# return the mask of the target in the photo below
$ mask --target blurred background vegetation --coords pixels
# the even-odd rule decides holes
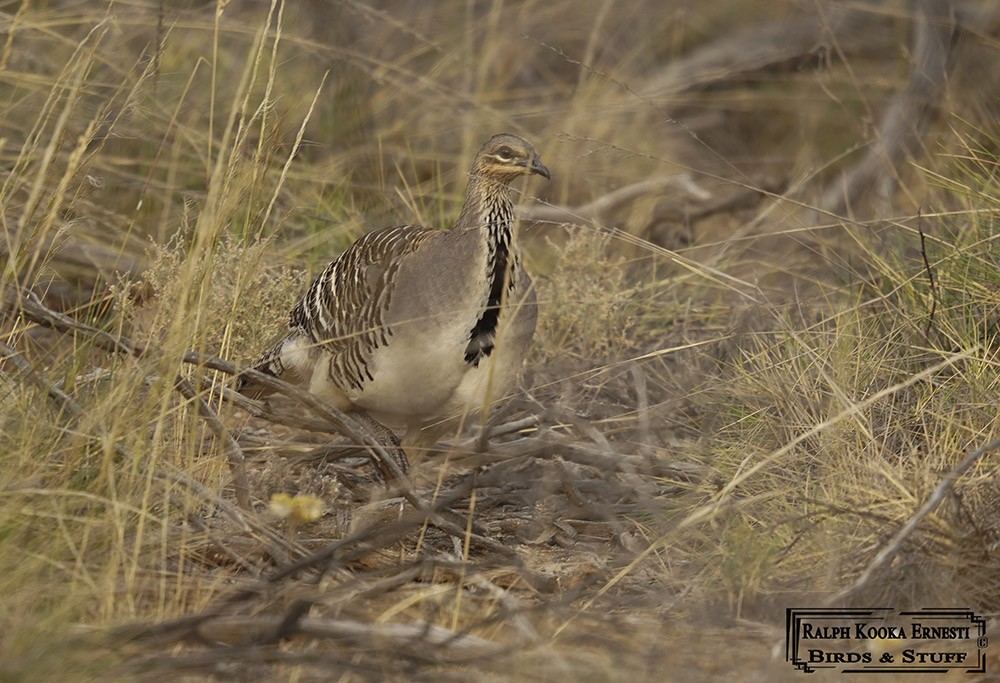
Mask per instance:
[[[824,602],[1000,609],[997,455],[984,450],[885,565],[863,572],[967,452],[997,438],[1000,385],[1000,7],[990,0],[759,1],[537,0],[449,3],[298,0],[293,2],[0,1],[0,258],[3,295],[0,440],[0,680],[151,676],[186,667],[193,676],[324,680],[315,667],[347,679],[468,680],[626,679],[720,680],[800,676],[770,654],[782,636],[784,607]],[[256,648],[219,632],[203,638],[232,648],[130,638],[108,629],[162,622],[212,609],[233,590],[348,533],[334,523],[300,528],[219,513],[232,497],[224,439],[207,427],[196,400],[175,391],[175,376],[190,378],[246,454],[255,509],[262,515],[270,494],[315,493],[331,508],[354,509],[339,477],[290,459],[312,441],[258,424],[218,401],[183,354],[194,351],[244,362],[265,347],[307,279],[366,230],[405,222],[447,227],[458,213],[468,162],[485,137],[504,130],[532,139],[554,179],[523,186],[521,232],[542,305],[539,333],[514,412],[537,415],[559,442],[512,471],[522,488],[504,505],[480,506],[484,525],[524,521],[508,541],[521,564],[488,561],[467,546],[447,562],[401,532],[396,555],[343,566],[307,589],[290,579],[251,603],[253,615],[286,614],[294,595],[309,593],[315,618],[345,617],[361,624],[429,623],[501,647],[480,659],[379,630]],[[143,359],[108,353],[86,331],[55,331],[18,312],[28,290],[54,311],[157,350]]]

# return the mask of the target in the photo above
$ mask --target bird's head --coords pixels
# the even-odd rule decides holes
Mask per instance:
[[[538,174],[549,180],[550,174],[548,169],[541,161],[532,143],[516,135],[503,133],[492,137],[482,146],[473,163],[472,174],[506,184],[523,175]]]

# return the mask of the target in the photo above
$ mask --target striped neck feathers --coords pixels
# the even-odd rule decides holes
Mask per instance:
[[[466,200],[458,225],[468,229],[485,229],[487,244],[486,272],[488,283],[488,292],[485,306],[470,333],[470,341],[465,354],[465,361],[477,366],[482,358],[491,354],[500,312],[504,299],[504,284],[510,290],[514,284],[514,272],[508,272],[509,266],[516,256],[512,255],[514,214],[509,185],[474,176],[466,193]]]
[[[472,229],[487,228],[489,238],[497,238],[498,234],[504,232],[509,234],[512,230],[514,213],[509,184],[472,174],[466,191],[464,204],[456,225],[464,230]]]

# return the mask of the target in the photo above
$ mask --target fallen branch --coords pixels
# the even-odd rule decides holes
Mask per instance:
[[[698,199],[704,200],[710,198],[711,194],[697,185],[691,177],[686,175],[653,178],[639,181],[618,189],[580,206],[570,207],[548,204],[520,205],[517,210],[519,219],[527,221],[566,224],[586,224],[600,226],[606,225],[609,214],[616,209],[646,195],[659,193],[671,187],[678,187]]]
[[[305,637],[312,641],[327,640],[348,650],[320,650],[312,645],[307,652],[291,652],[272,643],[262,645],[255,641],[260,635],[278,630],[283,617],[279,615],[231,615],[217,618],[198,626],[195,636],[201,643],[216,645],[205,651],[153,655],[134,662],[130,667],[142,671],[168,670],[174,676],[180,671],[214,673],[224,668],[248,662],[300,664],[311,663],[320,666],[328,673],[341,666],[346,670],[385,674],[384,668],[377,669],[358,660],[357,651],[374,650],[391,656],[383,660],[384,665],[397,668],[404,659],[426,663],[437,664],[491,657],[510,650],[508,646],[425,622],[372,624],[353,620],[321,617],[304,617],[297,622],[295,632],[288,634],[288,638]],[[221,646],[214,643],[238,641],[242,644]]]
[[[389,545],[430,521],[433,515],[444,510],[453,503],[468,496],[474,484],[474,477],[468,477],[464,486],[453,489],[436,500],[433,508],[409,511],[393,523],[363,528],[335,541],[312,553],[280,567],[267,576],[259,579],[231,593],[215,605],[198,614],[151,624],[131,624],[115,630],[114,637],[118,639],[141,640],[148,644],[172,643],[185,639],[199,640],[197,633],[202,624],[226,616],[229,610],[267,592],[283,581],[308,571],[315,571],[313,579],[316,583],[333,567],[346,565],[368,554],[374,550]],[[290,613],[283,616],[275,626],[275,633],[294,630],[297,621],[305,617],[312,600],[298,600]],[[493,542],[502,549],[505,559],[517,559],[516,555],[512,550]],[[463,540],[466,530],[461,529]]]
[[[957,27],[955,9],[950,0],[915,0],[916,15],[913,22],[912,54],[914,63],[908,83],[892,100],[883,113],[876,137],[861,160],[845,172],[824,191],[819,205],[823,210],[841,215],[849,211],[874,190],[887,198],[899,177],[897,168],[900,162],[919,153],[923,142],[923,134],[937,113],[938,104],[944,95]]]
[[[990,451],[1000,448],[1000,437],[970,451],[961,462],[945,475],[922,506],[896,533],[885,547],[880,551],[854,583],[831,597],[827,602],[831,604],[839,603],[864,588],[878,571],[896,556],[903,544],[912,534],[919,525],[940,503],[957,482],[981,456]]]
[[[350,620],[305,616],[297,621],[295,631],[287,636],[300,635],[349,641],[353,643],[368,645],[375,641],[385,648],[412,648],[414,652],[433,647],[452,656],[477,657],[498,653],[503,647],[489,641],[428,623],[399,624],[385,623],[374,624]],[[243,642],[254,639],[255,634],[264,634],[276,630],[284,617],[280,615],[235,615],[219,617],[199,625],[197,631],[201,638],[208,641]]]
[[[722,82],[736,80],[765,69],[771,70],[784,66],[790,69],[801,66],[803,59],[819,59],[822,48],[834,43],[847,52],[884,49],[890,46],[893,34],[886,29],[887,20],[878,10],[879,2],[870,2],[866,5],[830,6],[824,16],[811,15],[794,17],[782,22],[771,20],[756,23],[740,31],[728,33],[672,62],[639,91],[642,96],[659,100],[672,100],[682,93],[718,85]]]

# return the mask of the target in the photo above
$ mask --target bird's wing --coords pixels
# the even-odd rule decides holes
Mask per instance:
[[[392,294],[396,272],[404,259],[443,231],[412,225],[406,225],[376,230],[365,234],[334,260],[314,280],[291,312],[287,334],[259,357],[252,368],[296,384],[308,380],[321,350],[332,356],[332,362],[338,365],[338,375],[357,388],[368,378],[367,364],[372,352],[388,340],[383,318]],[[272,393],[245,375],[239,375],[236,385],[237,390],[252,397],[262,397]]]
[[[376,230],[365,234],[330,264],[312,283],[291,314],[289,325],[292,334],[305,332],[313,342],[331,354],[339,375],[357,388],[371,377],[367,370],[367,364],[373,352],[386,343],[391,332],[385,325],[384,315],[388,308],[399,268],[405,259],[428,241],[445,233],[439,230],[412,225],[406,225]]]

